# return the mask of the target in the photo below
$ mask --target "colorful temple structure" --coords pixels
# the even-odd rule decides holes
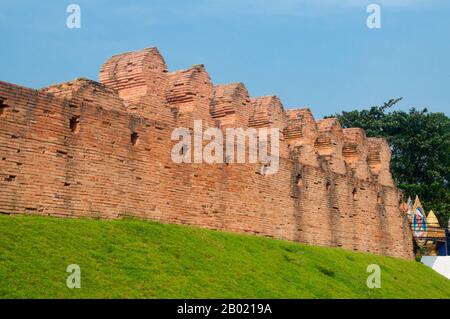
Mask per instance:
[[[405,214],[410,222],[411,231],[412,231],[415,243],[421,248],[425,255],[434,256],[450,256],[450,219],[449,222],[448,229],[446,229],[440,225],[439,221],[435,214],[432,210],[426,215],[418,196],[416,196],[414,204],[409,196],[407,203],[402,203],[401,209]]]

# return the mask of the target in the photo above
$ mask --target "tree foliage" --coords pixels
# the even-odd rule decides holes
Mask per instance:
[[[420,111],[412,107],[409,112],[399,111],[387,112],[390,108],[401,100],[400,98],[388,101],[382,106],[374,106],[369,109],[360,111],[342,112],[332,116],[338,118],[344,128],[355,127],[360,127],[364,129],[368,137],[385,137],[390,145],[392,152],[391,170],[398,187],[404,191],[406,196],[412,196],[419,195],[426,210],[433,210],[439,218],[441,225],[446,226],[450,216],[450,119],[443,113],[430,113],[426,108]]]

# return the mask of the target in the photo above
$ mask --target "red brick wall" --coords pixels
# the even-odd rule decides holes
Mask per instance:
[[[114,56],[103,65],[100,75],[101,84],[84,78],[38,90],[32,90],[0,81],[0,212],[11,214],[28,214],[114,218],[130,216],[173,223],[189,224],[215,229],[250,233],[319,245],[334,246],[407,258],[413,257],[411,235],[406,221],[398,208],[399,194],[393,183],[389,170],[390,150],[385,140],[366,138],[362,129],[342,129],[336,120],[329,119],[316,122],[308,109],[286,111],[277,97],[250,98],[244,84],[213,85],[205,68],[200,65],[184,70],[169,73],[163,59],[155,48],[140,51]],[[280,127],[280,169],[276,175],[260,175],[260,164],[174,164],[169,153],[176,141],[171,141],[171,133],[176,126],[192,129],[194,119],[203,120],[203,127]]]

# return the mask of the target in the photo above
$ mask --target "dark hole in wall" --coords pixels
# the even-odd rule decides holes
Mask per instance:
[[[15,180],[16,176],[14,175],[10,175],[6,177],[5,176],[5,181],[11,182]]]
[[[70,119],[70,128],[73,133],[77,133],[79,132],[80,122],[80,121],[78,116],[75,116]]]
[[[5,104],[5,99],[0,98],[0,116],[4,114],[6,109],[9,106]]]
[[[352,192],[353,200],[357,200],[358,194],[357,195],[357,190],[355,187]]]
[[[296,185],[299,187],[301,187],[303,184],[302,174],[297,174],[296,179]]]
[[[133,146],[136,146],[139,140],[139,134],[135,132],[134,131],[131,135],[130,140],[131,138],[131,142]]]
[[[326,190],[329,191],[331,185],[330,181],[327,181],[326,186]]]
[[[377,203],[380,204],[382,203],[382,198],[380,193],[378,193],[377,196]]]

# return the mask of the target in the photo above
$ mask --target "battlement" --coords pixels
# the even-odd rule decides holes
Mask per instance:
[[[209,110],[213,94],[213,85],[209,75],[203,65],[197,65],[185,70],[181,70],[169,73],[169,80],[166,92],[166,99],[169,104],[176,109],[179,123],[190,128],[194,119],[203,119],[210,127],[212,124],[212,120],[209,114]]]
[[[368,153],[367,160],[370,170],[373,175],[377,176],[377,182],[383,185],[393,186],[394,184],[390,171],[391,150],[389,145],[385,139],[381,138],[368,138]]]
[[[189,102],[205,100],[208,104],[210,102],[212,94],[212,85],[211,80],[204,66],[205,65],[195,65],[188,69],[176,71],[169,74],[169,83],[166,92],[166,98],[168,103],[177,104],[181,104]]]
[[[303,108],[301,109],[291,109],[286,112],[288,119],[288,125],[285,134],[288,140],[293,143],[311,141],[315,139],[317,132],[317,124],[314,118],[312,113],[309,108]]]
[[[243,83],[234,83],[226,85],[218,85],[214,86],[214,97],[211,103],[210,111],[213,118],[219,121],[221,127],[247,127],[250,116],[253,112],[253,107],[252,107],[248,91]]]
[[[72,81],[53,85],[39,90],[42,92],[48,93],[59,98],[70,100],[72,107],[81,107],[83,103],[87,103],[107,109],[124,111],[126,110],[122,100],[119,96],[116,90],[110,88],[98,82],[83,78],[79,78]]]
[[[394,184],[389,169],[391,152],[386,140],[379,138],[367,138],[363,130],[357,128],[343,129],[337,119],[329,118],[316,121],[309,108],[286,109],[277,96],[252,97],[243,83],[215,85],[203,65],[195,65],[186,69],[169,72],[166,63],[156,48],[116,55],[107,60],[101,68],[98,82],[82,78],[36,90],[0,81],[0,213],[107,218],[135,217],[273,237],[317,245],[332,246],[408,258],[412,257],[410,229],[398,207],[399,193]],[[194,120],[201,120],[204,128],[218,128],[225,132],[227,128],[258,129],[278,128],[280,133],[280,156],[279,171],[272,175],[260,174],[261,163],[177,164],[171,158],[172,148],[177,141],[172,141],[172,132],[177,128],[193,129]]]
[[[129,52],[113,56],[103,64],[99,76],[100,82],[109,87],[118,91],[121,98],[125,100],[133,99],[134,97],[148,94],[164,98],[165,96],[165,89],[167,85],[167,74],[168,70],[165,61],[156,48],[149,48],[136,52]]]
[[[370,145],[365,133],[363,129],[357,128],[348,128],[343,130],[344,138],[344,143],[342,151],[345,163],[352,169],[356,178],[363,180],[370,179],[370,175],[368,163],[368,154]]]
[[[286,128],[287,124],[287,116],[284,110],[281,100],[276,96],[264,96],[264,97],[251,98],[252,109],[253,107],[253,113],[250,117],[249,122],[249,127],[276,127],[282,131]]]

